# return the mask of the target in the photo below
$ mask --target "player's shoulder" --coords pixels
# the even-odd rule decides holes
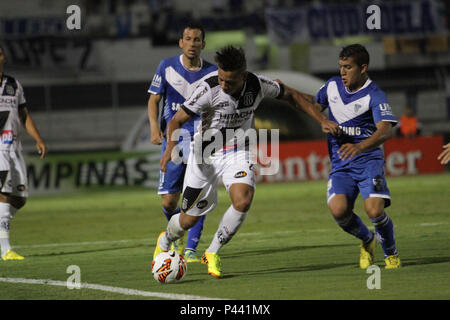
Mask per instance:
[[[327,90],[330,83],[334,83],[336,88],[339,88],[340,85],[342,85],[342,81],[340,76],[334,76],[330,78],[319,88],[319,91]]]
[[[218,76],[219,75],[215,72],[210,75],[204,78],[203,80],[203,84],[212,89],[219,86]]]
[[[178,64],[180,59],[179,56],[171,56],[173,57],[168,57],[161,60],[160,65],[161,66],[173,66]]]
[[[341,77],[336,75],[336,76],[331,77],[325,84],[327,86],[331,83],[336,83],[334,84],[338,85],[342,84],[342,80]]]
[[[259,91],[259,90],[262,86],[266,88],[280,88],[280,87],[279,83],[264,75],[250,72],[248,72],[247,83],[246,85],[251,88],[252,88],[252,86],[255,91]]]
[[[373,81],[372,81],[369,87],[369,94],[373,105],[377,105],[381,103],[387,103],[387,97],[385,92]]]

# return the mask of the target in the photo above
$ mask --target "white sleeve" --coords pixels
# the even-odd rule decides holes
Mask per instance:
[[[189,98],[183,103],[182,107],[188,114],[192,115],[199,115],[206,107],[211,106],[211,90],[208,84],[202,83],[197,87]]]
[[[19,82],[19,81],[16,80],[18,93],[17,92],[18,98],[18,105],[24,105],[26,102],[25,95],[24,97],[24,92],[23,88]]]
[[[276,98],[280,98],[281,93],[282,95],[282,90],[279,83],[261,75],[258,75],[261,85],[261,90],[263,94],[264,97]]]

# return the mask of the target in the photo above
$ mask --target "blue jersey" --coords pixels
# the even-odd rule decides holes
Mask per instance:
[[[169,58],[163,59],[159,65],[148,90],[149,93],[162,95],[163,99],[163,106],[160,127],[164,134],[168,123],[179,108],[192,93],[203,78],[208,77],[217,72],[216,66],[204,60],[201,60],[202,65],[200,69],[194,71],[186,69],[182,62],[182,55]],[[199,119],[195,117],[183,125],[183,128],[189,131],[193,136],[194,130],[194,122]]]
[[[326,82],[320,89],[316,96],[316,101],[324,107],[329,109],[329,119],[338,123],[343,132],[340,136],[327,135],[329,153],[332,166],[332,172],[350,166],[365,166],[367,160],[378,159],[384,159],[384,155],[380,146],[366,151],[356,156],[351,160],[347,159],[343,162],[339,157],[337,152],[341,145],[348,143],[356,144],[370,137],[376,130],[376,123],[383,121],[393,122],[393,126],[398,122],[389,105],[385,94],[375,83],[368,79],[362,88],[355,92],[349,92],[342,82],[340,76],[335,76]]]

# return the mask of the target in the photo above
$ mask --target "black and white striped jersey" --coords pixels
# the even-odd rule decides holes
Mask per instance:
[[[185,112],[191,115],[200,115],[201,119],[201,123],[197,128],[194,138],[194,140],[198,139],[198,135],[202,135],[209,131],[209,135],[214,135],[220,131],[224,136],[226,129],[242,129],[245,131],[251,128],[253,119],[254,113],[264,97],[275,98],[280,98],[283,94],[283,90],[280,84],[264,76],[248,72],[248,75],[238,100],[225,93],[221,88],[219,84],[217,75],[205,79],[185,102],[182,107]]]
[[[19,109],[25,106],[26,102],[23,89],[20,83],[13,77],[3,74],[1,81],[0,88],[0,150],[21,150],[20,134],[22,126],[19,115]]]

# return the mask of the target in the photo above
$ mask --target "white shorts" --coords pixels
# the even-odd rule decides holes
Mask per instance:
[[[255,175],[249,152],[244,150],[237,151],[213,156],[210,164],[203,163],[199,164],[194,161],[194,152],[190,152],[184,180],[183,190],[182,205],[181,209],[187,214],[193,216],[199,216],[207,214],[214,209],[217,203],[217,185],[221,176],[228,193],[230,187],[235,183],[242,183],[247,184],[255,188]]]
[[[0,192],[4,193],[8,193],[15,196],[28,197],[28,184],[26,171],[26,167],[24,159],[20,151],[4,151],[0,150]]]

